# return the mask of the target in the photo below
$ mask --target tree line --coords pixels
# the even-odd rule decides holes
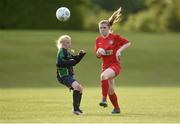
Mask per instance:
[[[121,6],[122,8],[122,19],[120,23],[115,25],[115,28],[121,28],[122,30],[129,31],[180,31],[180,8],[177,6],[180,5],[180,0],[105,0],[46,0],[0,0],[0,10],[1,14],[0,19],[0,29],[60,29],[83,30],[98,30],[97,25],[99,21],[103,19],[107,19],[113,12],[113,11],[117,9]],[[56,10],[61,6],[65,6],[69,8],[71,12],[71,18],[66,22],[60,22],[56,19],[55,14]]]

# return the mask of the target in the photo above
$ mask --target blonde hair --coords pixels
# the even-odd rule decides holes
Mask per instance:
[[[99,25],[104,23],[108,25],[108,27],[112,27],[114,23],[118,22],[119,20],[120,22],[120,18],[122,14],[121,13],[121,6],[119,9],[114,12],[108,20],[101,20],[99,23]]]
[[[59,37],[57,41],[57,45],[56,43],[58,49],[60,49],[62,46],[62,44],[65,38],[70,39],[71,41],[71,37],[68,35],[63,35]]]

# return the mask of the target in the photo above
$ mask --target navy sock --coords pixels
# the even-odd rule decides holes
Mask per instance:
[[[80,106],[82,95],[82,93],[79,93],[79,97],[78,106],[79,108]]]
[[[80,95],[80,91],[74,90],[73,93],[73,103],[74,111],[79,110],[79,104],[80,100],[78,99],[80,99],[79,95],[80,97],[79,93]]]

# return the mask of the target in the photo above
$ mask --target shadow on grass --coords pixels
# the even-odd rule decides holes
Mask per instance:
[[[84,117],[85,116],[89,116],[94,117],[92,116],[96,117],[100,116],[103,117],[101,116],[108,117],[113,116],[111,117],[115,116],[118,117],[116,116],[121,116],[121,114],[117,114],[105,113],[100,114],[96,113],[85,113]]]
[[[104,113],[85,113],[84,117],[85,116],[93,116],[97,117],[98,116],[111,117],[118,117],[116,116],[123,117],[135,117],[140,116],[138,117],[149,116],[157,116],[159,115],[155,114],[150,113],[152,114],[148,113],[147,114],[145,113],[122,113],[118,114]]]

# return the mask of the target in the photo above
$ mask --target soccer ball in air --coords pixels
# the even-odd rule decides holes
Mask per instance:
[[[62,22],[67,21],[70,17],[70,10],[66,7],[59,7],[61,8],[57,9],[56,14],[56,16],[59,21],[64,21]]]

